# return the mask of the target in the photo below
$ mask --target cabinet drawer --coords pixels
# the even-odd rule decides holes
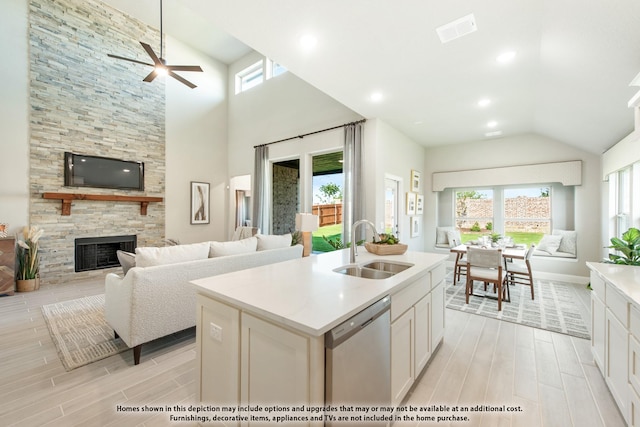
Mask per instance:
[[[422,298],[430,292],[430,280],[429,276],[423,276],[400,291],[391,296],[391,321],[393,321],[400,316]]]
[[[634,306],[630,306],[630,331],[634,337],[640,341],[640,309]],[[639,392],[640,395],[640,389]]]
[[[606,305],[609,309],[622,324],[625,328],[629,328],[629,304],[624,296],[618,292],[614,286],[610,284],[605,282],[606,290],[606,295],[605,297]]]
[[[446,268],[444,262],[436,267],[430,272],[431,278],[431,289],[435,288],[442,280],[444,280],[446,273]]]
[[[590,284],[593,292],[603,301],[605,300],[605,282],[596,272],[592,271],[590,274]]]

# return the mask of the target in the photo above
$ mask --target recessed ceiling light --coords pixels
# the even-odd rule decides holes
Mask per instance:
[[[496,127],[497,126],[497,122],[495,121],[490,121],[487,123],[487,127],[492,128]]]
[[[373,102],[378,102],[382,101],[383,97],[382,93],[378,92],[375,92],[370,95],[370,100]]]
[[[493,137],[502,135],[502,131],[491,131],[493,132],[489,132],[485,133],[485,136],[488,137]]]
[[[484,99],[480,99],[477,104],[481,107],[485,107],[489,105],[491,102],[491,100],[487,98],[482,98]]]
[[[516,55],[516,51],[509,51],[501,54],[496,57],[496,61],[500,63],[506,63],[510,62],[514,59]]]
[[[414,121],[414,125],[420,125],[424,123],[424,121],[422,120],[416,120],[418,121]]]
[[[317,39],[314,35],[306,34],[308,35],[303,35],[299,40],[301,47],[305,50],[310,50],[314,48],[317,44]]]

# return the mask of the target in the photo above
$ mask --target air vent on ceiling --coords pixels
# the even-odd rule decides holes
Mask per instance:
[[[437,28],[436,30],[442,43],[446,43],[471,33],[477,30],[475,19],[473,14],[470,14]]]

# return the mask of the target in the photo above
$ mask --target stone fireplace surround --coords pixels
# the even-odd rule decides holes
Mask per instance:
[[[29,0],[30,73],[29,78],[30,126],[30,224],[45,229],[41,241],[41,282],[52,284],[102,275],[101,271],[75,272],[74,259],[75,239],[95,236],[137,235],[138,246],[160,246],[164,239],[165,207],[163,202],[150,204],[147,215],[140,215],[140,205],[115,201],[73,201],[70,216],[61,215],[61,201],[44,199],[42,194],[50,192],[65,193],[75,192],[131,196],[148,196],[165,197],[165,88],[163,80],[150,84],[142,82],[136,65],[108,59],[106,52],[143,60],[147,60],[138,40],[159,40],[159,31],[101,2],[73,0]],[[64,151],[145,162],[145,192],[64,187]]]

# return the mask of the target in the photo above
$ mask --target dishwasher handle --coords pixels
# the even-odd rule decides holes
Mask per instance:
[[[352,317],[334,328],[325,334],[325,347],[331,349],[335,348],[367,326],[390,309],[391,301],[389,295],[371,305]]]

